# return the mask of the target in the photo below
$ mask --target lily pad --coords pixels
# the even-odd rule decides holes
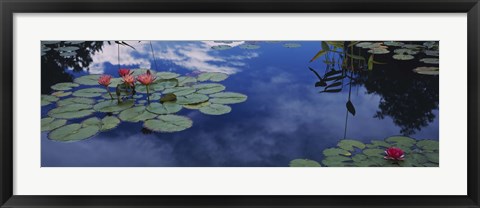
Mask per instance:
[[[124,101],[119,104],[117,100],[105,100],[107,101],[100,102],[93,106],[93,109],[99,112],[115,112],[122,111],[126,109],[131,108],[134,104],[134,100],[128,100]]]
[[[70,104],[68,105],[60,106],[49,111],[48,114],[50,117],[63,119],[67,119],[80,118],[90,115],[95,111],[93,109],[92,111],[92,106],[87,104]]]
[[[193,123],[188,117],[175,115],[161,115],[154,119],[146,120],[144,123],[144,127],[152,131],[159,132],[175,132],[182,131],[191,127]]]
[[[339,155],[346,156],[351,156],[352,154],[350,152],[343,149],[337,148],[330,148],[323,150],[323,154],[326,156],[335,156]]]
[[[75,52],[61,52],[59,55],[65,58],[70,57],[76,56],[78,54]]]
[[[200,108],[199,111],[205,114],[212,115],[221,115],[226,114],[230,112],[231,112],[231,107],[227,106],[228,105],[216,104],[212,104]]]
[[[420,148],[427,151],[438,151],[439,149],[439,143],[438,141],[430,140],[419,140],[416,145]]]
[[[48,45],[60,43],[62,41],[41,41],[42,44]]]
[[[76,123],[60,127],[52,131],[49,135],[49,139],[56,141],[65,142],[72,142],[79,141],[90,138],[91,137],[97,134],[99,130],[100,130],[98,126],[86,126],[84,127],[80,124]]]
[[[377,54],[385,54],[390,53],[390,51],[384,48],[373,48],[367,51],[368,53]]]
[[[437,67],[418,67],[413,70],[416,73],[426,75],[439,75],[439,68]]]
[[[352,159],[348,157],[342,156],[330,156],[328,157],[327,157],[323,160],[322,161],[323,164],[330,167],[338,167],[353,166]]]
[[[223,104],[234,104],[243,102],[247,100],[247,96],[243,94],[239,93],[229,92],[219,92],[221,93],[212,94],[209,96],[213,99],[210,99],[211,104],[212,103]]]
[[[420,59],[420,63],[421,62],[429,64],[439,64],[439,59],[437,58],[422,58],[424,59]]]
[[[232,48],[231,46],[227,45],[219,45],[215,46],[212,46],[211,49],[216,50],[227,50]]]
[[[380,149],[374,148],[376,149],[365,149],[363,150],[363,154],[369,157],[383,157],[384,155],[385,150],[384,149]]]
[[[159,91],[164,89],[173,88],[177,86],[178,84],[178,80],[176,79],[167,79],[163,80],[158,80],[154,82],[151,86],[155,91]]]
[[[176,78],[178,82],[178,86],[185,86],[189,84],[192,84],[197,82],[197,79],[195,77],[181,76],[183,77],[178,77]]]
[[[403,42],[391,41],[387,41],[383,43],[384,45],[389,46],[395,46],[397,47],[405,45]]]
[[[283,47],[288,48],[296,48],[301,47],[301,44],[295,43],[287,43],[283,44]]]
[[[414,49],[424,48],[424,47],[423,45],[413,44],[406,44],[402,46],[403,48]]]
[[[354,149],[355,147],[360,149],[364,149],[366,147],[365,144],[359,141],[355,140],[342,140],[336,145],[342,149],[349,151],[354,151]]]
[[[60,100],[57,103],[58,106],[62,106],[72,104],[84,104],[91,105],[95,104],[95,100],[90,98],[76,97],[70,97],[72,98],[68,98]]]
[[[150,70],[150,73],[155,74],[156,72],[155,70],[149,69],[132,69],[131,72],[132,74],[131,75],[135,77],[139,75],[147,73],[148,70]]]
[[[393,54],[393,59],[398,60],[410,60],[414,59],[414,56],[406,54],[395,54],[394,56]]]
[[[439,54],[439,51],[429,50],[427,50],[423,52],[425,53],[425,54],[429,56],[437,56],[438,58]]]
[[[370,42],[361,42],[359,43],[358,43],[354,46],[358,47],[366,49],[366,48],[370,48],[374,43]]]
[[[74,92],[73,95],[73,96],[80,97],[97,97],[102,95],[102,93],[106,93],[106,89],[98,88],[84,88],[86,89],[81,89]]]
[[[98,83],[98,79],[99,79],[101,75],[93,74],[91,75],[87,75],[79,77],[75,79],[74,78],[74,82],[79,84],[86,85],[99,85]]]
[[[139,106],[131,108],[130,108],[123,111],[119,114],[119,118],[123,121],[132,122],[146,121],[144,120],[155,118],[157,115],[148,111],[147,111],[145,106]]]
[[[211,103],[207,101],[204,102],[195,104],[187,104],[183,105],[183,107],[189,109],[193,110],[197,110],[203,107],[210,105]]]
[[[208,81],[217,82],[225,80],[228,76],[227,74],[218,72],[205,72],[207,73],[202,73],[198,76],[197,80],[200,81]]]
[[[438,165],[439,161],[439,153],[437,152],[434,152],[430,153],[426,153],[424,154],[429,161],[435,163],[437,163]]]
[[[247,49],[251,50],[260,48],[260,46],[255,44],[243,44],[239,46],[239,47],[243,49]]]
[[[321,165],[317,162],[312,160],[304,159],[294,159],[296,160],[292,160],[289,165],[291,167],[321,167]]]
[[[118,126],[120,123],[121,122],[117,117],[113,116],[107,116],[100,120],[99,118],[95,117],[90,118],[83,121],[82,124],[83,127],[90,126],[96,126],[98,127],[100,131],[107,131],[112,129]]]
[[[197,84],[193,86],[197,91],[197,93],[204,94],[210,94],[220,92],[224,90],[225,90],[225,86],[221,85],[222,84],[211,83],[208,83],[204,84]]]
[[[416,142],[416,140],[408,137],[402,136],[393,136],[395,137],[390,137],[385,140],[386,141],[390,143],[397,144],[395,145],[401,146],[405,146],[409,147],[413,146]]]
[[[201,103],[206,101],[210,98],[209,97],[203,94],[200,94],[195,93],[191,94],[183,96],[177,96],[176,104],[177,103],[178,104],[184,105],[188,104],[192,104]]]
[[[67,121],[68,120],[62,119],[56,119],[51,117],[41,118],[41,131],[50,131],[57,128],[65,125]]]
[[[50,104],[59,100],[59,98],[55,96],[51,95],[41,95],[41,106],[45,106]]]
[[[425,42],[422,44],[428,48],[432,48],[439,45],[438,44],[438,43],[434,41],[428,41],[430,42]]]
[[[159,79],[171,79],[179,77],[180,75],[176,73],[170,72],[158,72],[156,75],[158,80]]]
[[[159,100],[161,98],[161,94],[159,93],[152,93],[154,94],[150,94],[150,100]]]
[[[171,93],[166,93],[168,94],[164,94],[160,99],[160,103],[171,102],[173,102],[177,100],[177,96],[175,94]]]
[[[164,114],[172,114],[178,112],[182,109],[182,106],[178,104],[169,102],[166,102],[162,104],[160,103],[151,103],[151,104],[147,106],[146,110],[152,113],[161,115]]]
[[[371,144],[366,144],[366,147],[371,148],[387,148],[391,147],[391,144],[388,143],[384,141],[374,140],[373,141],[372,139]]]
[[[191,94],[195,92],[196,90],[195,88],[191,87],[176,87],[167,89],[166,90],[162,92],[166,94],[171,93],[175,94],[177,96],[182,96]]]
[[[71,82],[66,82],[62,83],[58,83],[50,87],[52,88],[50,89],[62,91],[71,90],[71,89],[79,86],[79,84]]]
[[[68,46],[64,47],[60,47],[55,49],[55,50],[60,51],[68,52],[73,51],[79,50],[81,48],[74,46]]]
[[[54,92],[50,95],[52,95],[58,97],[64,97],[68,96],[72,94],[72,92],[58,91]]]
[[[418,52],[411,49],[408,49],[402,48],[400,49],[396,49],[395,48],[394,53],[399,54],[405,54],[412,55],[416,55]]]

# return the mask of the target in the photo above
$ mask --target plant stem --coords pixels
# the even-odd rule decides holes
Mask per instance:
[[[111,98],[112,101],[114,99],[110,91],[108,86],[106,86],[106,89]]]
[[[150,100],[149,91],[149,85],[146,85],[147,95],[147,99],[149,104],[150,104]]]

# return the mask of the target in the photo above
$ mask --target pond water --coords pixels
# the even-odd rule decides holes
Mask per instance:
[[[344,74],[350,76],[343,80],[341,86],[332,87],[323,92],[326,86],[318,86],[319,79],[313,71],[326,79],[328,70],[341,68],[339,63],[329,63],[330,58],[341,60],[342,53],[327,54],[311,62],[310,61],[322,48],[322,41],[237,41],[233,42],[195,41],[130,41],[120,42],[108,41],[65,42],[43,42],[41,60],[42,80],[42,96],[56,92],[50,88],[57,83],[72,82],[77,78],[90,74],[107,74],[118,78],[118,68],[137,69],[150,69],[156,72],[173,72],[184,76],[197,77],[204,72],[219,72],[228,74],[228,78],[217,83],[226,86],[225,92],[237,92],[249,97],[243,102],[230,104],[231,112],[221,115],[207,115],[195,109],[183,108],[175,114],[188,117],[193,123],[191,127],[174,133],[156,132],[143,127],[143,122],[122,122],[114,129],[99,133],[87,139],[74,142],[61,142],[49,139],[50,130],[41,132],[41,167],[287,167],[292,160],[299,158],[321,161],[326,157],[321,153],[325,148],[335,147],[341,139],[353,139],[367,143],[372,140],[381,140],[398,134],[419,140],[439,140],[439,115],[438,110],[439,76],[415,73],[413,69],[424,66],[429,67],[439,66],[420,60],[429,54],[416,54],[414,60],[399,60],[392,58],[393,50],[401,47],[389,46],[390,54],[375,53],[373,69],[369,69],[367,62],[370,56],[367,49],[355,46],[354,51],[366,60],[348,58],[357,68]],[[68,123],[79,123],[88,118],[96,116],[101,119],[107,115],[118,115],[96,112],[83,118],[68,119]],[[42,118],[48,117],[48,112],[57,107],[55,103],[42,106]],[[60,54],[58,49],[65,46],[76,47],[71,54]],[[354,106],[354,115],[345,105],[349,101]],[[145,99],[146,94],[139,94],[137,101]],[[403,42],[409,44],[423,44],[426,42]],[[98,95],[94,100],[109,99]],[[339,53],[349,48],[335,48]],[[76,97],[70,94],[60,99]],[[93,86],[79,86],[76,90]],[[110,89],[115,94],[115,88]]]

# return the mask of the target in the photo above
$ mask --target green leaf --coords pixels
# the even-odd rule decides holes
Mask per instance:
[[[373,48],[369,50],[366,52],[373,54],[385,54],[390,53],[390,51],[384,48]]]
[[[183,105],[183,107],[189,109],[193,110],[197,110],[203,107],[210,105],[211,103],[207,101],[204,102],[195,104],[187,104]]]
[[[405,44],[401,42],[391,41],[387,41],[383,43],[384,45],[389,46],[394,46],[399,47],[405,45]]]
[[[176,73],[170,72],[158,72],[156,75],[158,80],[159,79],[171,79],[179,77],[180,75]]]
[[[224,50],[231,49],[232,47],[228,45],[219,45],[215,46],[212,46],[211,49],[216,50]]]
[[[410,60],[414,59],[414,56],[406,54],[395,54],[394,56],[393,54],[393,59],[398,60]]]
[[[419,74],[428,75],[439,75],[439,68],[437,67],[418,67],[412,70],[414,71],[414,72]]]
[[[85,88],[87,89],[82,89],[78,90],[73,93],[73,96],[80,97],[97,97],[103,95],[101,94],[106,92],[106,90],[105,89],[99,88]]]
[[[369,48],[375,43],[369,42],[361,42],[359,43],[358,43],[354,46],[364,48]]]
[[[438,152],[435,152],[431,153],[426,153],[424,154],[430,162],[435,163],[437,163],[438,165],[439,161],[439,154]]]
[[[335,156],[339,155],[346,156],[351,156],[352,154],[350,152],[343,149],[337,148],[330,148],[323,150],[323,154],[326,156]]]
[[[162,114],[172,114],[178,112],[182,109],[182,106],[178,104],[169,102],[166,102],[162,104],[160,103],[151,103],[151,104],[147,106],[146,110],[152,113],[161,115]]]
[[[342,140],[336,145],[342,149],[349,151],[354,151],[354,149],[355,147],[360,149],[364,149],[366,147],[365,144],[359,141],[355,140]]]
[[[99,126],[86,126],[84,127],[80,124],[76,123],[74,124],[70,124],[56,129],[50,132],[49,137],[49,139],[56,141],[65,142],[73,142],[83,140],[91,137],[97,134],[99,130]]]
[[[323,41],[321,41],[321,44],[322,50],[327,51],[331,50],[330,49],[330,48],[327,42]]]
[[[116,127],[120,124],[120,120],[117,117],[113,116],[106,116],[101,120],[102,122],[102,126],[100,130],[103,131],[111,130],[112,129]]]
[[[230,112],[231,112],[231,107],[227,106],[228,105],[216,104],[212,104],[200,108],[199,111],[205,114],[210,115],[221,115],[226,114]]]
[[[136,106],[138,107],[133,107],[125,110],[123,111],[119,114],[119,118],[123,121],[131,122],[135,122],[144,121],[150,119],[155,118],[157,115],[148,111],[147,111],[145,106]]]
[[[151,86],[150,84],[150,89],[153,89],[155,91],[160,91],[165,89],[172,88],[176,87],[178,84],[178,80],[176,79],[165,79],[163,80],[159,80],[155,81]]]
[[[131,69],[132,76],[136,77],[137,76],[142,74],[146,74],[148,70],[149,71],[150,71],[151,74],[156,74],[156,71],[151,69],[133,69],[132,71]]]
[[[384,154],[385,150],[381,149],[364,149],[363,152],[366,156],[373,157],[384,157]]]
[[[171,102],[175,101],[177,100],[177,96],[176,95],[172,93],[167,93],[169,94],[166,94],[162,96],[161,95],[160,102],[160,103]]]
[[[115,112],[122,111],[126,109],[131,108],[134,104],[134,100],[128,100],[124,101],[119,104],[117,100],[105,100],[107,101],[100,102],[93,106],[93,109],[99,112]]]
[[[49,111],[48,114],[50,117],[63,119],[67,119],[80,118],[90,115],[94,112],[91,105],[83,104],[70,104],[68,105],[60,106]]]
[[[410,147],[414,145],[416,142],[416,140],[408,137],[400,136],[395,136],[385,139],[386,143],[387,142],[402,146]]]
[[[292,160],[289,165],[291,167],[321,167],[321,165],[317,162],[312,160],[304,159],[294,159],[296,160]]]
[[[79,84],[70,82],[66,82],[62,83],[58,83],[50,87],[52,88],[50,89],[62,91],[71,90],[71,89],[79,86]]]
[[[95,104],[95,100],[90,98],[74,97],[70,97],[72,98],[68,98],[61,100],[60,99],[57,103],[58,106],[62,106],[72,104],[84,104],[91,105]]]
[[[370,148],[375,148],[380,147],[387,148],[391,147],[391,144],[388,143],[384,141],[377,140],[373,140],[372,139],[371,144],[367,144],[367,147]]]
[[[225,90],[225,86],[224,86],[220,84],[212,83],[209,83],[205,84],[197,84],[193,86],[197,91],[197,93],[204,94],[210,94],[220,92],[224,90]]]
[[[347,53],[346,52],[347,57],[349,57],[357,60],[361,60],[365,61],[365,58],[361,56],[351,54]]]
[[[419,140],[416,145],[420,148],[427,151],[438,151],[439,149],[439,143],[438,141],[430,140]]]
[[[182,96],[191,94],[195,92],[196,90],[195,88],[191,87],[176,87],[168,89],[162,92],[165,94],[172,93],[176,95],[177,96]]]
[[[213,99],[210,99],[211,104],[212,103],[221,104],[232,104],[244,102],[247,100],[247,96],[243,94],[231,92],[219,92],[221,93],[212,94],[209,96]]]
[[[41,118],[41,131],[49,131],[57,128],[62,126],[66,124],[67,120],[63,119],[56,119],[51,117]]]
[[[338,167],[353,166],[352,159],[348,157],[342,156],[330,156],[328,157],[327,157],[323,160],[322,161],[323,164],[329,167]]]
[[[52,95],[58,97],[64,97],[68,96],[72,94],[72,92],[58,91],[54,92],[50,95]]]
[[[310,62],[314,62],[313,61],[327,53],[327,51],[323,50],[321,50],[318,52],[317,53],[310,61]]]
[[[217,82],[225,80],[228,76],[227,74],[218,72],[205,72],[207,73],[203,73],[199,74],[197,80],[202,82],[204,81],[208,81]]]
[[[193,122],[187,117],[183,116],[173,115],[161,115],[154,119],[146,120],[144,123],[144,127],[150,130],[157,132],[175,132],[182,131],[191,127]]]
[[[74,78],[74,82],[79,84],[86,85],[99,85],[98,83],[98,79],[99,79],[101,75],[93,74],[91,75],[87,75],[79,77],[75,79]]]
[[[406,49],[402,48],[404,49],[396,49],[395,48],[394,53],[399,54],[415,55],[419,52],[410,49]]]
[[[41,95],[41,106],[45,106],[51,104],[53,102],[55,102],[59,100],[59,98],[55,96],[49,95]]]
[[[200,94],[194,93],[192,94],[191,94],[183,96],[178,96],[176,102],[177,103],[182,105],[191,104],[195,104],[204,102],[208,100],[209,98],[209,97],[203,94]]]
[[[349,100],[348,101],[346,104],[346,107],[349,113],[350,112],[354,117],[356,112],[355,110],[355,107],[354,107],[352,102]]]
[[[251,50],[260,48],[260,46],[255,44],[243,44],[239,46],[239,47],[243,49],[247,49]]]
[[[197,81],[198,80],[194,77],[182,76],[183,77],[179,77],[175,78],[178,80],[178,86],[184,86],[190,84],[196,83]]]
[[[370,56],[368,60],[368,70],[373,70],[374,63],[372,62],[374,62],[373,57],[374,59],[374,54],[370,55]]]

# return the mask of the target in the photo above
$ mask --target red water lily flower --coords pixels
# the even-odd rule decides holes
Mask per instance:
[[[99,84],[104,86],[107,87],[108,87],[109,84],[110,86],[111,80],[112,77],[109,75],[103,75],[99,77],[98,82]]]
[[[387,149],[386,150],[385,152],[386,156],[384,158],[388,160],[404,160],[404,151],[402,149],[395,147],[391,147]]]
[[[157,77],[153,76],[150,72],[150,70],[146,70],[148,71],[144,74],[139,75],[137,78],[138,81],[144,85],[149,85],[154,82]]]
[[[126,75],[122,77],[124,83],[130,86],[134,86],[135,80],[135,79],[132,75],[128,74],[126,74]]]
[[[128,69],[120,69],[119,68],[118,73],[120,77],[124,77],[126,75],[132,75],[130,74],[134,72],[132,72]]]

